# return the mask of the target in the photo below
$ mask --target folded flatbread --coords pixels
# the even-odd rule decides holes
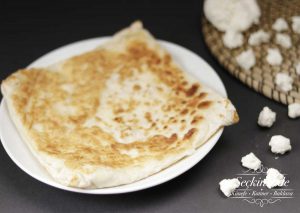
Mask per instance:
[[[85,188],[100,188],[127,184],[147,177],[175,163],[186,156],[193,154],[196,148],[204,143],[223,126],[232,124],[238,121],[238,116],[234,107],[229,100],[221,96],[200,83],[181,69],[170,56],[142,26],[141,22],[136,22],[129,27],[114,35],[109,41],[93,50],[60,62],[49,67],[21,69],[9,76],[0,86],[8,107],[10,116],[22,137],[34,155],[56,181],[67,186]]]

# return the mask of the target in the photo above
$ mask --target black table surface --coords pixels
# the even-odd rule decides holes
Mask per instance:
[[[300,138],[299,134],[300,120],[290,120],[287,115],[287,107],[270,100],[248,88],[225,71],[217,62],[210,53],[204,42],[201,30],[202,1],[191,0],[179,1],[159,1],[143,0],[121,1],[111,0],[90,2],[77,0],[71,1],[62,0],[58,1],[18,1],[0,0],[0,81],[17,69],[24,67],[37,58],[50,51],[63,45],[84,39],[111,35],[117,31],[127,26],[136,19],[142,20],[146,28],[150,30],[155,37],[178,44],[191,50],[207,61],[216,71],[224,83],[230,98],[238,110],[240,117],[240,122],[236,125],[226,128],[218,143],[206,157],[189,171],[170,181],[158,186],[138,192],[116,195],[88,195],[69,192],[51,187],[32,178],[15,165],[6,153],[1,145],[0,150],[0,212],[29,212],[33,213],[40,212],[244,212],[300,212],[300,172],[299,163],[300,159],[299,150]],[[218,183],[224,178],[233,178],[238,173],[245,171],[240,164],[241,157],[249,152],[253,152],[261,159],[264,164],[278,169],[288,175],[290,182],[289,186],[294,192],[294,198],[282,199],[278,202],[261,206],[246,202],[241,199],[225,198],[219,190]],[[267,146],[271,136],[276,134],[283,134],[291,139],[293,150],[289,153],[276,159]],[[277,112],[277,121],[271,129],[261,129],[256,123],[259,112],[264,106],[268,106]]]

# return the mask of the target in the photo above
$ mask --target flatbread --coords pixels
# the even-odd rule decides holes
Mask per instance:
[[[234,107],[231,102],[200,83],[194,78],[181,70],[171,57],[142,26],[141,22],[136,22],[129,27],[114,35],[112,39],[94,50],[68,59],[48,67],[40,68],[21,69],[9,76],[1,85],[1,89],[8,106],[11,117],[20,134],[34,155],[56,181],[67,186],[85,188],[100,188],[127,184],[149,176],[162,170],[188,155],[193,154],[196,148],[203,144],[218,130],[224,126],[232,124],[238,121],[238,116]]]

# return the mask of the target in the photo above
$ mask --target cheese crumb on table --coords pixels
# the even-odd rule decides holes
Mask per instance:
[[[286,19],[281,18],[277,18],[273,25],[272,24],[272,29],[279,32],[283,31],[288,29],[288,25],[286,21],[284,20]]]
[[[258,31],[251,34],[248,40],[248,43],[253,46],[258,45],[262,44],[260,43],[265,43],[269,42],[270,38],[270,34],[262,30],[258,30]]]
[[[287,92],[291,90],[292,88],[293,80],[294,79],[287,74],[288,73],[281,72],[279,73],[277,73],[275,79],[275,83],[280,91],[285,92]]]
[[[300,16],[293,16],[292,19],[292,28],[294,32],[300,34]]]
[[[234,31],[226,31],[224,35],[223,36],[223,42],[226,47],[230,49],[236,48],[242,45],[243,43],[243,37],[242,33]]]
[[[295,64],[295,69],[297,74],[300,75],[300,62],[299,62]]]
[[[276,36],[275,40],[277,41],[275,42],[285,48],[290,48],[292,46],[292,42],[290,36],[287,34],[281,33],[277,33]]]
[[[247,155],[243,157],[242,156],[241,163],[242,161],[242,166],[243,166],[249,169],[255,170],[255,171],[261,167],[261,162],[254,154],[254,152],[253,154],[252,152]]]
[[[274,48],[270,48],[269,47],[267,56],[266,58],[267,62],[271,65],[279,65],[281,64],[283,59],[281,54],[279,50],[280,49]]]
[[[271,168],[270,167],[267,171],[267,175],[263,182],[264,182],[264,183],[269,189],[273,188],[277,186],[282,186],[284,183],[285,179],[284,175],[280,173],[277,169]]]
[[[252,49],[248,49],[250,50],[244,51],[237,56],[236,55],[236,60],[238,64],[242,69],[247,70],[251,69],[251,67],[253,67],[255,65],[256,61],[255,55]]]
[[[300,117],[300,103],[292,103],[294,104],[289,104],[288,107],[288,116],[291,118],[295,118]]]
[[[290,143],[290,139],[285,137],[281,135],[274,135],[276,136],[272,136],[271,141],[270,139],[269,146],[271,147],[271,151],[274,153],[279,154],[283,154],[288,151],[290,151],[292,148]]]
[[[234,179],[223,179],[223,180],[219,182],[220,188],[220,189],[224,194],[224,195],[228,197],[240,186],[240,181],[236,178],[232,178]]]
[[[258,119],[258,125],[262,126],[263,127],[271,127],[276,120],[276,113],[272,111],[269,107],[264,107],[262,111],[260,113]]]
[[[225,0],[227,1],[221,0],[205,0],[204,5],[204,13],[209,22],[220,31],[225,32],[229,30],[240,32],[244,31],[250,28],[253,23],[259,23],[259,19],[261,14],[261,12],[256,0]]]

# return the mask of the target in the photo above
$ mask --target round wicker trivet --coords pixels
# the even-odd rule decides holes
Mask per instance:
[[[286,104],[297,102],[300,102],[300,76],[297,75],[294,65],[298,62],[300,62],[300,35],[293,32],[291,28],[291,17],[293,16],[300,15],[300,0],[290,0],[286,1],[278,0],[258,0],[262,14],[259,25],[254,25],[247,31],[243,33],[244,37],[244,42],[243,46],[232,50],[227,48],[223,45],[222,38],[223,33],[214,28],[203,16],[202,23],[202,28],[206,44],[208,46],[212,53],[225,68],[234,76],[254,90],[276,101]],[[292,48],[286,49],[281,47],[275,43],[275,39],[276,31],[272,30],[272,25],[279,16],[285,18],[289,25],[289,30],[282,32],[287,33],[292,37]],[[243,51],[247,50],[248,48],[252,48],[255,53],[256,59],[256,64],[248,72],[243,70],[237,65],[235,57]],[[276,73],[281,71],[289,72],[287,73],[294,78],[293,89],[287,93],[282,92],[277,89],[274,83]],[[271,38],[269,43],[265,43],[257,46],[249,46],[248,41],[249,35],[259,29],[263,29],[271,34]],[[279,48],[283,57],[283,63],[279,66],[270,66],[266,60],[267,49],[275,47]]]

